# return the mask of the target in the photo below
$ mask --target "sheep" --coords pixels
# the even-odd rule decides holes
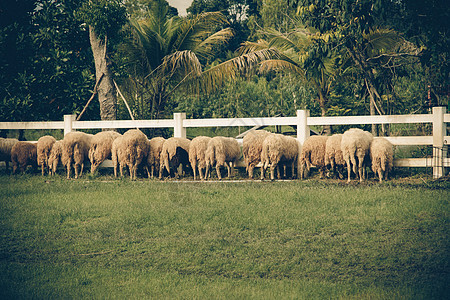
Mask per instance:
[[[9,165],[8,165],[11,160],[11,151],[12,147],[20,140],[13,138],[0,138],[0,161],[4,161],[5,162],[6,170],[10,169],[9,168]]]
[[[97,169],[102,162],[111,157],[111,149],[113,141],[118,137],[122,135],[115,131],[102,131],[92,136],[91,143],[88,155],[91,165],[91,174],[93,174]]]
[[[346,162],[348,177],[347,183],[351,181],[350,177],[352,169],[354,173],[359,175],[360,183],[364,180],[365,175],[364,174],[365,160],[369,160],[369,156],[370,146],[373,139],[372,134],[366,131],[357,128],[353,128],[348,130],[343,134],[341,142],[341,148],[343,157]],[[357,164],[358,166],[358,174],[357,171]]]
[[[220,171],[220,167],[224,165],[227,167],[228,173],[228,179],[232,176],[234,169],[235,162],[239,159],[240,155],[240,148],[239,144],[235,138],[224,137],[220,136],[215,136],[208,142],[208,146],[206,152],[206,171],[205,178],[208,177],[209,169],[215,164],[218,177],[220,181],[222,178]]]
[[[150,150],[148,155],[147,164],[147,169],[149,179],[154,177],[155,170],[159,172],[160,162],[160,157],[163,145],[166,139],[162,137],[153,137],[149,142],[150,146]],[[150,171],[149,173],[148,167],[150,167]]]
[[[13,173],[14,175],[19,167],[22,174],[28,165],[32,165],[33,169],[37,169],[37,147],[36,143],[25,142],[23,141],[19,141],[12,147],[11,152],[11,159],[13,166]]]
[[[143,132],[138,129],[131,129],[123,134],[123,138],[124,148],[119,148],[119,158],[121,157],[125,158],[125,162],[128,167],[130,174],[130,179],[135,181],[137,174],[137,168],[144,160],[147,161],[147,157],[149,152],[150,147],[148,138]],[[124,153],[120,153],[120,151],[124,151]]]
[[[203,174],[203,169],[205,169],[207,164],[206,161],[206,149],[207,151],[209,141],[213,138],[209,137],[203,136],[198,136],[193,139],[190,144],[189,151],[189,160],[191,164],[191,168],[193,169],[194,176],[194,180],[196,180],[197,174],[197,167],[199,172],[200,178],[202,180],[204,179]]]
[[[379,182],[383,182],[383,178],[388,179],[389,172],[392,170],[393,166],[394,152],[392,143],[384,138],[380,137],[378,138],[374,138],[371,144],[370,149],[370,154],[372,165],[372,170],[375,174],[379,176]]]
[[[71,169],[73,164],[74,169],[75,173],[75,178],[81,177],[83,171],[84,165],[84,161],[88,159],[90,145],[93,135],[80,132],[70,132],[64,136],[63,153],[67,158],[66,162],[67,176],[68,180],[70,177]],[[78,171],[78,167],[80,167],[80,171]]]
[[[343,178],[342,170],[346,163],[343,157],[341,147],[342,134],[334,134],[327,139],[325,149],[325,165],[330,167],[331,172],[337,172],[340,178]]]
[[[287,165],[291,165],[291,177],[294,177],[294,173],[295,165],[298,161],[299,149],[299,143],[295,138],[278,134],[271,134],[266,137],[263,142],[261,156],[261,161],[262,165],[261,172],[261,180],[264,180],[265,171],[270,163],[271,180],[275,180],[275,169],[279,169],[277,170],[281,178],[280,164],[284,164],[284,172],[285,170]],[[286,172],[283,173],[286,177]]]
[[[177,137],[171,137],[164,142],[161,152],[160,158],[160,162],[159,179],[162,179],[164,170],[166,170],[170,173],[171,167],[175,170],[181,165],[182,171],[183,173],[183,165],[188,167],[189,163],[189,149],[191,141],[189,139]],[[178,172],[176,170],[174,176],[178,178]]]
[[[49,159],[50,153],[53,146],[56,141],[56,139],[52,136],[47,135],[38,139],[37,144],[37,160],[38,166],[41,166],[41,172],[43,177],[45,174],[45,170],[46,168],[50,174]]]
[[[325,149],[328,136],[311,136],[306,139],[303,145],[299,161],[300,177],[302,179],[308,176],[311,166],[312,165],[319,169],[320,174],[320,178],[324,178],[325,168]]]
[[[63,150],[64,144],[63,140],[59,140],[54,143],[49,156],[48,163],[49,168],[49,172],[51,175],[55,175],[60,160],[62,163],[62,165],[66,166],[67,164],[68,156],[67,158],[67,153]]]
[[[267,135],[271,134],[270,132],[263,130],[255,130],[250,132],[244,136],[243,141],[243,150],[242,148],[244,160],[246,167],[246,171],[248,172],[249,178],[253,178],[253,172],[255,167],[261,160],[262,144]]]
[[[126,145],[123,136],[118,136],[113,142],[111,148],[111,157],[113,164],[114,171],[114,175],[117,179],[118,173],[118,167],[119,169],[121,177],[123,177],[123,169],[126,164]]]

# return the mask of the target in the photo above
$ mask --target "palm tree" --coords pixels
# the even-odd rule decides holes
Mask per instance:
[[[168,102],[171,94],[177,89],[185,85],[187,81],[202,75],[202,66],[209,61],[220,47],[232,37],[233,33],[229,28],[219,29],[227,24],[226,18],[220,13],[214,12],[201,14],[189,19],[169,16],[169,7],[166,1],[156,0],[149,10],[149,14],[143,19],[130,21],[131,39],[123,46],[122,53],[126,56],[125,65],[130,75],[122,84],[133,97],[135,110],[141,118],[158,118]]]
[[[322,52],[321,47],[325,40],[329,38],[328,36],[315,35],[303,28],[297,28],[286,34],[273,30],[266,31],[267,40],[260,40],[257,42],[245,42],[239,50],[239,56],[223,63],[215,66],[203,72],[199,84],[203,86],[203,90],[207,90],[221,84],[227,78],[234,78],[246,72],[252,68],[256,68],[261,72],[279,71],[288,72],[292,74],[300,79],[310,83],[315,89],[317,93],[317,101],[321,110],[321,115],[324,116],[327,114],[331,84],[335,75],[335,69],[337,56],[327,56]],[[331,129],[329,126],[324,128],[325,132],[330,133]]]

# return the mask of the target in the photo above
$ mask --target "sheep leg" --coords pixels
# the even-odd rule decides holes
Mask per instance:
[[[220,166],[217,162],[216,165],[216,172],[219,179],[219,180],[223,180],[222,179],[220,171]]]
[[[224,163],[226,164],[228,173],[228,178],[230,178],[232,174],[232,163],[230,162],[226,163],[228,162]]]
[[[361,160],[360,159],[358,167],[358,171],[360,179],[360,181],[361,183],[364,179],[363,161]]]
[[[250,180],[251,179],[253,179],[253,175],[254,167],[256,167],[252,164],[251,163],[248,167],[248,172]]]
[[[380,169],[378,169],[379,182],[381,183],[383,180],[383,171]]]
[[[275,179],[275,169],[280,167],[277,166],[279,165],[275,165],[273,162],[270,167],[270,178],[273,182]]]
[[[204,180],[203,173],[203,168],[199,167],[201,166],[199,164],[198,169],[200,177],[200,180]]]
[[[347,182],[349,183],[351,180],[351,166],[349,158],[346,158],[346,162],[347,168],[348,177]]]
[[[80,172],[79,176],[81,177],[84,169],[84,163],[81,163]]]
[[[44,164],[42,163],[41,167],[42,171],[42,176],[46,175],[45,174],[44,168],[45,168]]]
[[[194,177],[194,181],[196,180],[197,174],[197,166],[196,162],[195,162],[191,164],[193,171]],[[200,172],[200,167],[198,167],[198,168]]]

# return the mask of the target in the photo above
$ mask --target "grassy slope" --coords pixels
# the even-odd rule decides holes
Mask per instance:
[[[391,183],[380,185],[348,185],[325,181],[218,183],[186,183],[116,180],[107,181],[105,177],[88,180],[68,181],[60,177],[50,179],[37,176],[24,175],[14,177],[0,176],[0,298],[78,298],[82,297],[107,298],[177,297],[182,298],[302,298],[371,297],[440,298],[448,292],[449,278],[449,190],[447,184],[440,184],[436,190],[420,185],[404,186]]]

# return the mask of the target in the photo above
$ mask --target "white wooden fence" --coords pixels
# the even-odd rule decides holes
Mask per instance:
[[[155,120],[139,120],[93,121],[76,121],[76,115],[64,115],[64,121],[50,122],[0,122],[0,129],[63,129],[65,134],[74,130],[85,129],[120,128],[174,128],[174,137],[186,137],[186,128],[197,127],[218,127],[253,126],[295,125],[297,129],[297,138],[302,144],[310,133],[310,126],[319,125],[351,125],[374,124],[409,124],[432,123],[432,136],[393,136],[386,138],[396,145],[424,145],[433,146],[433,158],[414,158],[396,159],[394,163],[396,167],[433,167],[433,177],[438,178],[446,174],[446,168],[450,166],[450,160],[447,156],[446,146],[450,140],[447,134],[447,127],[446,123],[450,123],[450,114],[446,113],[446,107],[434,107],[431,114],[407,115],[367,116],[317,117],[309,117],[309,110],[298,110],[295,117],[234,118],[196,119],[186,119],[186,113],[175,113],[173,119]]]

